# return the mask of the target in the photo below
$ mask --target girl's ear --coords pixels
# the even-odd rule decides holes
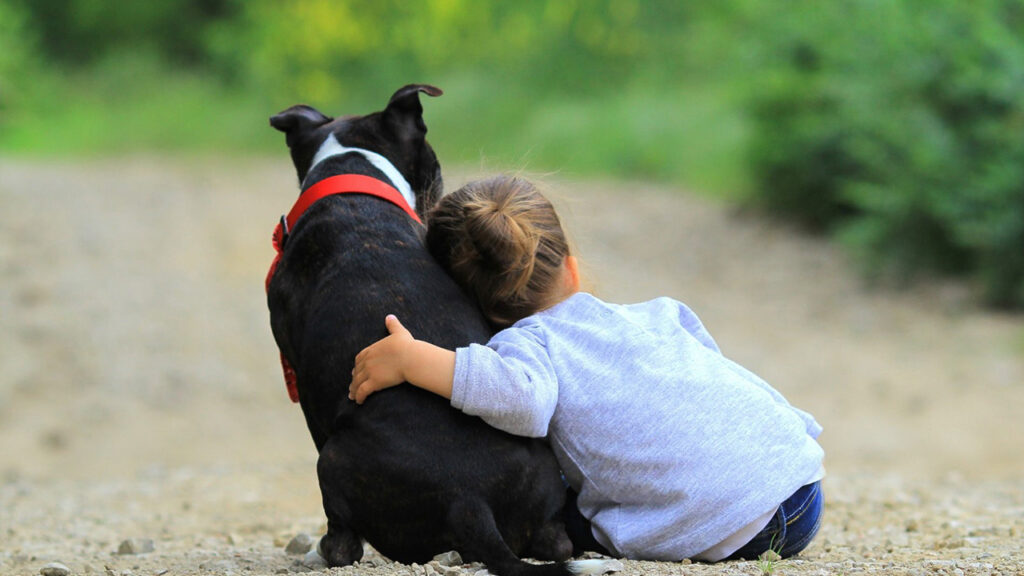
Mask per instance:
[[[565,269],[566,289],[571,294],[578,292],[580,289],[580,278],[578,262],[575,256],[569,255],[565,257],[563,265]]]

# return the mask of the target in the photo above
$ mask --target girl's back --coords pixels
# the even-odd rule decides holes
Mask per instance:
[[[541,436],[547,433],[569,483],[580,488],[579,509],[593,524],[599,541],[613,551],[632,558],[677,559],[696,555],[774,508],[818,473],[824,453],[814,439],[822,430],[810,415],[792,407],[770,385],[723,356],[696,316],[681,303],[665,298],[628,306],[610,304],[582,292],[521,322],[495,336],[487,345],[459,349],[451,404],[511,433]]]

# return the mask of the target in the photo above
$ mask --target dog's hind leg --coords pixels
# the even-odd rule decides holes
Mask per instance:
[[[525,563],[511,550],[498,530],[491,508],[483,501],[475,499],[468,499],[453,502],[448,510],[447,526],[454,539],[455,548],[466,562],[483,562],[489,571],[500,576],[525,576],[529,571],[524,572],[522,568],[540,568]],[[548,573],[553,576],[566,574],[564,566],[551,566],[556,569]]]
[[[573,544],[566,533],[564,525],[561,521],[552,519],[536,531],[529,545],[527,554],[531,557],[539,560],[552,561],[563,561],[568,559],[572,556]]]
[[[622,564],[614,560],[587,560],[567,562],[561,561],[543,564],[532,564],[519,559],[505,542],[497,527],[492,511],[484,502],[475,500],[456,502],[450,508],[447,520],[449,530],[455,537],[455,548],[467,562],[478,561],[484,563],[489,571],[500,576],[571,576],[583,574],[602,574],[622,569]],[[558,552],[564,557],[564,551],[549,550],[552,554]],[[556,530],[557,526],[552,526],[552,536]]]
[[[337,490],[337,482],[343,481],[342,459],[329,440],[320,454],[317,466],[324,508],[328,521],[328,530],[320,542],[318,551],[329,567],[346,566],[360,560],[363,554],[362,541],[350,526],[351,512],[347,503]]]

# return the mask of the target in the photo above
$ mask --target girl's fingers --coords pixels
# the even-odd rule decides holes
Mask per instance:
[[[355,400],[357,404],[363,404],[368,396],[374,392],[373,387],[368,381],[359,387],[356,392],[355,396]]]
[[[358,365],[353,371],[352,379],[349,388],[349,399],[355,399],[358,390],[367,378],[365,370],[360,369],[360,365]]]
[[[409,332],[404,326],[398,319],[395,315],[388,315],[385,320],[386,326],[390,334],[409,334]]]

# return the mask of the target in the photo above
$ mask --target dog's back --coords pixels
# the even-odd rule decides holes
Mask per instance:
[[[494,508],[495,520],[512,537],[508,543],[512,551],[525,554],[530,543],[519,537],[552,520],[561,506],[561,487],[557,466],[548,449],[536,440],[509,436],[451,408],[446,400],[411,386],[399,386],[375,394],[361,407],[346,398],[354,356],[364,347],[386,335],[382,320],[387,313],[397,314],[415,336],[451,349],[488,340],[490,333],[479,312],[424,250],[421,233],[407,222],[386,218],[390,207],[367,199],[339,197],[322,200],[309,215],[309,222],[293,234],[270,289],[271,308],[302,312],[280,318],[292,349],[286,352],[297,372],[302,407],[321,456],[318,468],[325,507],[338,506],[346,510],[328,511],[328,516],[348,514],[353,531],[370,541],[383,555],[406,562],[429,560],[432,555],[457,547],[449,530],[442,530],[451,502],[477,498]],[[546,496],[524,507],[523,495]],[[300,254],[304,265],[295,266]]]
[[[331,566],[348,564],[362,557],[361,536],[388,557],[405,562],[424,562],[439,553],[456,548],[467,561],[482,561],[498,574],[567,574],[565,563],[535,566],[519,561],[518,556],[564,561],[572,551],[561,520],[564,489],[553,454],[540,440],[509,436],[451,408],[447,401],[406,384],[376,393],[361,407],[346,398],[355,354],[386,334],[384,316],[395,313],[415,336],[449,349],[489,339],[490,331],[477,309],[428,254],[423,244],[423,229],[394,205],[369,196],[347,195],[330,196],[312,205],[289,235],[280,262],[267,290],[275,339],[297,374],[300,401],[320,457],[317,467],[329,528],[319,547]],[[434,94],[431,87],[409,86],[396,93],[385,112],[335,121],[308,107],[294,107],[272,119],[273,126],[286,132],[297,170],[306,187],[334,174],[353,172],[387,178],[389,169],[371,161],[381,153],[408,179],[423,212],[436,197],[440,180],[437,162],[425,141],[418,91]],[[314,162],[329,139],[344,143],[341,154]],[[356,145],[374,150],[365,154],[343,152]]]

